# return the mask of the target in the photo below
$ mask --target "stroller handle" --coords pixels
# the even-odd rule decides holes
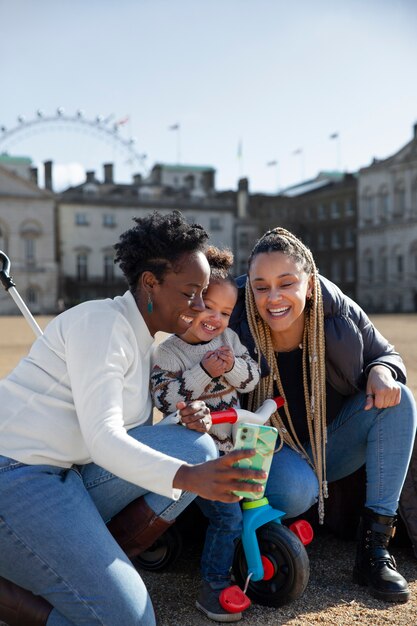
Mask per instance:
[[[9,257],[2,251],[0,251],[0,262],[2,265],[0,272],[0,281],[3,285],[6,291],[11,287],[16,286],[13,280],[9,275],[11,263]]]

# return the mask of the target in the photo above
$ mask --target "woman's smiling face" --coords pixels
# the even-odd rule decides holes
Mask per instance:
[[[275,251],[257,254],[252,260],[249,272],[249,279],[259,316],[269,325],[273,336],[289,333],[301,341],[304,324],[304,311],[307,297],[311,294],[312,284],[312,279],[304,270],[301,262],[282,252]]]
[[[159,331],[182,334],[190,327],[195,317],[205,310],[203,294],[207,289],[210,273],[210,267],[206,258],[202,251],[193,253],[185,253],[175,269],[167,271],[160,283],[154,278],[152,292],[153,311],[148,317],[148,326],[152,335]]]

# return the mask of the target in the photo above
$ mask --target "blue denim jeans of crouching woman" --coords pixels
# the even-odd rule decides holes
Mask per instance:
[[[328,425],[326,453],[327,477],[328,482],[333,482],[350,474],[366,463],[367,486],[365,506],[381,515],[394,516],[397,510],[399,498],[411,456],[415,436],[417,419],[415,402],[411,391],[401,384],[401,401],[399,405],[383,409],[373,408],[365,412],[365,392],[358,393],[348,398],[338,416]],[[282,450],[274,455],[266,489],[266,494],[272,506],[285,512],[288,518],[295,517],[305,512],[318,500],[318,481],[312,468],[300,454],[285,445]],[[311,452],[308,444],[305,449],[310,456]]]
[[[70,626],[76,624],[91,626],[154,626],[156,622],[151,600],[141,577],[106,528],[105,523],[133,500],[144,495],[149,506],[159,515],[168,521],[173,519],[195,498],[194,494],[184,493],[177,502],[149,492],[117,477],[92,463],[67,469],[46,465],[31,466],[0,456],[0,575],[47,599],[54,607],[47,621],[47,626]],[[155,449],[191,463],[198,463],[217,457],[217,451],[211,437],[176,426],[141,426],[128,431],[135,439]]]

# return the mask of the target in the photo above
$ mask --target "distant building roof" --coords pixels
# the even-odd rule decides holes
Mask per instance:
[[[345,173],[337,171],[323,171],[318,174],[316,178],[305,181],[293,186],[284,189],[280,191],[280,194],[288,197],[295,197],[321,188],[331,183],[342,181],[345,175]]]
[[[174,164],[156,163],[154,167],[160,167],[168,171],[191,171],[200,172],[209,170],[214,172],[214,168],[211,166],[202,166],[178,164],[176,165]]]
[[[11,156],[7,153],[1,153],[0,156],[0,163],[4,164],[17,165],[31,165],[32,161],[32,159],[28,157],[19,156],[21,157],[13,156]]]

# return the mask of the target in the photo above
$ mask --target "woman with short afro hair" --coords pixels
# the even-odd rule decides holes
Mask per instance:
[[[178,408],[183,426],[152,426],[152,405],[149,390],[150,361],[156,331],[183,334],[204,307],[202,295],[208,284],[210,269],[204,253],[208,236],[201,226],[188,224],[178,211],[163,215],[157,212],[135,219],[135,226],[122,235],[116,247],[116,257],[130,288],[123,296],[83,303],[55,317],[27,355],[0,385],[0,619],[12,626],[126,625],[155,626],[155,617],[151,600],[142,579],[128,558],[146,550],[197,494],[209,499],[235,503],[239,499],[231,493],[241,487],[240,479],[262,478],[259,472],[234,468],[233,463],[249,454],[240,450],[218,460],[215,446],[207,433],[212,421],[204,402],[179,403]],[[260,486],[247,483],[246,489],[258,491]]]

